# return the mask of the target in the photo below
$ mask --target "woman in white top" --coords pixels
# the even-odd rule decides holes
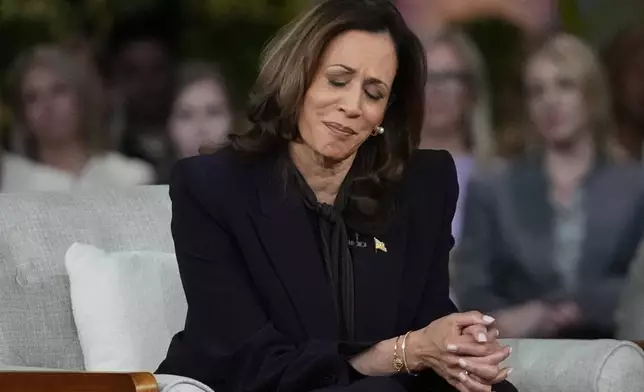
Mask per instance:
[[[27,190],[49,191],[93,187],[130,186],[154,183],[154,171],[147,163],[127,158],[117,153],[105,151],[105,146],[109,136],[104,126],[103,105],[99,83],[85,67],[62,48],[54,46],[39,46],[22,55],[15,64],[12,76],[12,106],[16,120],[13,138],[15,150],[23,154],[26,160],[9,154],[4,157],[5,164],[2,191]],[[33,180],[32,174],[36,176],[38,181]]]

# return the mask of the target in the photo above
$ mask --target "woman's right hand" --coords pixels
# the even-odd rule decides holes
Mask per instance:
[[[509,369],[500,369],[499,364],[510,355],[510,348],[502,346],[492,337],[484,342],[478,341],[473,335],[462,333],[466,329],[474,325],[489,327],[495,321],[490,317],[485,316],[478,312],[453,314],[434,321],[426,327],[420,330],[412,332],[408,338],[407,360],[411,370],[416,371],[431,368],[458,390],[462,392],[491,392],[491,385],[503,381],[509,373]]]

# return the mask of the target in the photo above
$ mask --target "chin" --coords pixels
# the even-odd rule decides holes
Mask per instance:
[[[327,160],[337,162],[341,162],[349,158],[353,155],[353,152],[349,149],[343,146],[339,146],[331,144],[332,145],[326,145],[319,149],[317,149],[317,153],[322,156]]]

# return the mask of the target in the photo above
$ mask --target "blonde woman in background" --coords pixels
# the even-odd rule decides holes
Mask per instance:
[[[503,337],[520,337],[606,338],[613,336],[615,327],[614,313],[620,290],[644,228],[644,178],[638,166],[615,159],[612,146],[613,121],[605,76],[595,55],[587,45],[573,36],[560,34],[547,41],[528,58],[523,78],[529,125],[527,149],[523,155],[485,175],[473,177],[468,189],[462,238],[456,256],[454,287],[463,309],[476,308],[494,314]]]
[[[17,181],[12,188],[23,190],[64,190],[100,186],[132,186],[154,182],[154,171],[148,164],[141,161],[126,158],[118,153],[106,151],[105,147],[108,137],[102,114],[104,108],[100,90],[89,72],[69,53],[57,46],[39,46],[24,54],[16,61],[12,75],[12,106],[16,120],[14,146],[32,165],[45,166],[52,175],[36,184],[25,185],[20,183],[20,176],[10,173]]]
[[[488,85],[482,56],[471,40],[459,31],[451,30],[443,33],[427,45],[427,58],[428,74],[426,92],[426,112],[420,145],[420,149],[444,149],[450,152],[455,162],[460,190],[456,213],[452,223],[452,232],[458,244],[462,219],[462,201],[465,197],[470,176],[476,167],[483,167],[489,164],[495,153],[495,143],[491,128],[491,120]]]

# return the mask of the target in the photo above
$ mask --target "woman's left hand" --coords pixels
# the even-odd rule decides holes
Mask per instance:
[[[497,342],[499,331],[495,328],[490,328],[483,325],[472,325],[462,330],[463,337],[470,337],[466,340],[474,340],[482,345],[486,345],[492,348],[489,355],[481,357],[476,357],[472,356],[459,358],[459,365],[466,371],[469,377],[480,383],[488,385],[493,385],[505,380],[512,370],[508,368],[499,369],[499,365],[511,354],[511,347],[504,347]]]
[[[479,324],[475,324],[463,329],[462,334],[470,336],[480,343],[494,343],[500,334],[498,329],[483,325]]]

